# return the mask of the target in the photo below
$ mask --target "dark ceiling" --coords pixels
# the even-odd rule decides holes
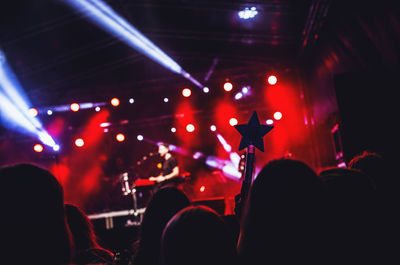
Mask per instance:
[[[112,95],[125,94],[141,90],[152,91],[174,90],[179,91],[183,85],[193,85],[183,78],[169,71],[136,51],[89,21],[81,14],[77,13],[62,1],[48,0],[13,0],[2,4],[0,11],[0,46],[3,50],[33,104],[39,106],[46,106],[60,104],[68,104],[73,100],[83,102],[107,99]],[[290,67],[296,62],[310,34],[318,28],[318,16],[327,11],[329,1],[298,1],[280,0],[258,1],[231,1],[169,0],[165,1],[145,0],[134,1],[120,0],[106,1],[115,10],[176,61],[188,72],[205,85],[212,86],[213,80],[252,71],[266,71],[271,68]],[[256,6],[259,13],[253,20],[245,21],[238,18],[237,12],[248,6]],[[213,64],[212,75],[206,78]]]

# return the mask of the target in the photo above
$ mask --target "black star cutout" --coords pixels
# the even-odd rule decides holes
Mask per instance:
[[[254,111],[251,116],[247,124],[236,125],[234,126],[237,130],[242,136],[241,141],[239,147],[239,151],[249,146],[249,145],[253,145],[263,152],[264,152],[264,148],[263,137],[275,127],[268,125],[261,125],[258,118],[256,111]]]

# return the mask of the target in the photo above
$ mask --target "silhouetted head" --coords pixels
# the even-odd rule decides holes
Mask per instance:
[[[182,265],[180,264],[203,265],[236,264],[237,260],[235,244],[232,236],[223,220],[212,210],[203,206],[185,208],[173,217],[165,228],[162,239],[161,256],[161,264],[166,265]]]
[[[360,155],[353,158],[349,163],[349,168],[358,170],[366,174],[371,177],[374,182],[377,186],[378,189],[381,189],[381,185],[386,185],[387,177],[388,179],[389,170],[387,166],[383,157],[376,153],[373,153],[366,151]]]
[[[70,204],[65,204],[65,211],[68,223],[72,236],[75,248],[75,254],[73,258],[73,263],[78,264],[107,263],[111,263],[113,260],[113,254],[109,251],[103,248],[98,244],[96,236],[94,230],[93,226],[86,214],[78,207],[74,205]]]
[[[163,229],[172,216],[182,209],[190,205],[190,202],[186,195],[179,189],[172,187],[166,187],[159,190],[153,195],[148,204],[143,217],[139,234],[138,248],[138,252],[135,259],[136,259],[137,264],[157,264],[159,255],[160,241]]]
[[[326,222],[330,235],[326,246],[331,252],[332,262],[336,264],[341,264],[345,262],[353,263],[357,264],[370,262],[375,263],[372,259],[376,252],[376,245],[382,243],[382,239],[378,239],[379,229],[381,229],[380,219],[385,217],[378,213],[378,206],[375,194],[375,185],[369,176],[357,170],[342,168],[335,168],[322,171],[320,175],[325,185],[328,199],[327,209],[329,210],[329,217]]]
[[[322,183],[315,172],[303,162],[290,159],[281,159],[272,161],[265,165],[254,181],[250,192],[243,221],[243,227],[239,241],[239,253],[244,264],[265,264],[269,262],[287,264],[297,259],[298,263],[315,257],[316,245],[320,244],[319,230],[323,217],[323,210],[324,204]]]
[[[65,218],[62,187],[54,176],[46,170],[36,166],[28,164],[20,164],[6,167],[0,169],[0,209],[4,214],[2,218],[4,233],[2,233],[2,240],[8,242],[4,244],[9,251],[9,255],[21,253],[15,256],[17,263],[24,261],[37,264],[63,264],[69,262],[71,249],[69,233]]]
[[[65,211],[67,219],[68,224],[73,237],[76,252],[84,251],[86,249],[98,247],[97,241],[93,226],[86,214],[78,207],[74,205],[66,203],[65,206]]]

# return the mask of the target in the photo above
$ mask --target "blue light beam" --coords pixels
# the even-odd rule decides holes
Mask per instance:
[[[180,65],[171,58],[141,33],[132,25],[130,24],[105,3],[99,0],[64,0],[70,5],[90,18],[95,23],[102,28],[120,39],[130,46],[171,71],[181,75],[199,87],[203,89],[204,86],[183,69]]]
[[[8,65],[4,54],[0,49],[0,116],[1,116],[5,126],[13,130],[24,132],[28,134],[34,135],[44,144],[54,147],[56,144],[52,137],[46,132],[38,118],[29,116],[30,104],[17,78],[10,67]]]

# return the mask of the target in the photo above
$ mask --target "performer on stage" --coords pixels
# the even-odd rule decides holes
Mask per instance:
[[[161,184],[160,186],[164,186],[168,184],[174,185],[175,184],[173,180],[177,179],[179,175],[179,168],[176,160],[169,151],[169,147],[167,144],[161,143],[158,148],[158,152],[163,159],[164,159],[162,164],[161,173],[159,176],[155,177],[150,177],[149,180],[154,181]]]

